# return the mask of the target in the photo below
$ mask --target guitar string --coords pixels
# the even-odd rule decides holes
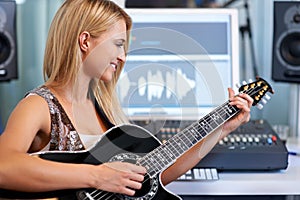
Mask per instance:
[[[91,197],[94,199],[98,196],[100,195],[102,196],[99,198],[101,199],[105,198],[105,200],[106,200],[113,196],[113,193],[108,192],[104,191],[103,190],[104,195],[102,195],[101,194],[101,192],[96,193],[94,196]],[[107,196],[108,195],[110,196]]]
[[[227,103],[227,109],[224,109],[222,105],[213,112],[203,118],[202,121],[204,121],[204,127],[201,120],[200,120],[194,123],[186,129],[181,132],[178,137],[181,141],[183,140],[187,143],[191,143],[191,145],[194,145],[194,141],[195,139],[197,143],[200,140],[197,138],[202,137],[199,139],[201,139],[206,136],[208,132],[209,133],[217,127],[213,127],[210,125],[214,123],[218,126],[219,126],[227,120],[237,113],[229,113],[228,114],[228,109],[232,109],[229,112],[238,112],[241,110],[236,107],[232,106],[228,102],[224,104],[226,105]],[[199,127],[201,128],[202,132],[205,132],[204,136],[200,133]],[[220,120],[219,119],[225,120],[221,123],[220,123],[216,120]],[[176,150],[177,149],[172,146],[171,146],[172,148]],[[250,95],[252,91],[248,91]],[[225,112],[228,115],[224,115]],[[188,135],[187,135],[183,133],[188,133]],[[257,88],[253,88],[252,90],[256,89]],[[189,148],[190,148],[188,144],[187,146]],[[205,127],[208,127],[207,130]],[[180,152],[179,156],[182,153]],[[190,138],[187,136],[191,136]],[[197,125],[197,126],[194,125],[198,124]],[[219,116],[214,116],[217,115]]]
[[[221,106],[214,111],[213,114],[206,116],[202,119],[202,121],[199,120],[199,121],[193,124],[182,132],[183,133],[184,133],[188,132],[192,137],[190,138],[185,135],[187,134],[181,134],[181,136],[185,136],[184,137],[180,137],[180,135],[177,137],[175,139],[183,141],[184,139],[185,143],[191,143],[193,146],[194,142],[194,139],[196,139],[196,143],[199,139],[197,137],[201,136],[201,140],[205,135],[206,137],[206,134],[214,129],[214,128],[211,127],[212,122],[213,122],[219,126],[223,123],[225,122],[224,117],[227,120],[235,114],[237,113],[233,113],[232,115],[227,111],[230,110],[229,112],[233,112],[231,110],[234,110],[234,112],[238,112],[239,110],[238,108],[230,105],[227,105],[226,109],[222,108],[225,106]],[[199,132],[199,127],[201,128],[202,132],[206,132],[204,136],[200,133]],[[218,121],[216,121],[220,119],[224,120],[222,123],[218,123]],[[205,122],[203,127],[202,123],[203,120]],[[224,111],[222,114],[219,110]],[[250,95],[251,92],[252,91],[248,91]],[[200,134],[195,135],[195,133],[199,133]],[[250,90],[253,90],[257,88],[254,88]],[[210,126],[210,128],[204,128],[207,127]],[[177,150],[177,149],[173,147],[173,149]],[[228,101],[225,105],[229,103]],[[216,117],[215,115],[217,114],[218,116]],[[197,124],[197,126],[194,125]],[[188,148],[190,147],[188,146],[187,146]],[[228,115],[223,115],[226,114]],[[211,130],[206,130],[209,129]],[[229,114],[229,118],[228,116]]]
[[[226,101],[226,102],[222,104],[223,105],[217,107],[215,110],[221,110],[221,114],[216,111],[213,113],[219,114],[219,115],[222,119],[222,114],[227,114],[231,115],[232,114],[227,112],[228,110],[226,110],[223,108],[226,104],[227,108],[230,107],[232,108],[230,109],[236,109],[235,107],[230,105],[230,101]],[[95,189],[91,194],[92,195],[96,194],[95,195],[94,197],[95,197],[101,194],[101,193],[105,193],[109,194],[109,193],[110,192],[103,191],[104,190],[99,190]],[[257,89],[257,86],[253,87],[255,88],[250,88],[250,90],[246,92],[245,93],[251,96],[258,92],[258,91],[254,90]],[[208,124],[213,121],[215,122],[215,120],[211,117],[208,115],[206,116],[205,115],[203,119],[205,120],[205,118],[208,117],[208,120],[207,120],[205,125],[212,126]],[[200,119],[199,121],[195,122],[186,129],[181,132],[182,133],[190,127],[196,124],[198,124],[197,127],[198,129],[200,127],[205,131],[201,125],[199,123]],[[141,183],[143,184],[147,181],[148,181],[150,177],[148,178]],[[107,198],[109,198],[116,194],[114,193],[110,193],[110,194],[112,194]],[[233,113],[233,115],[229,117],[233,117],[236,113]],[[241,110],[239,109],[237,110],[234,111],[237,112]],[[89,198],[87,197],[83,199],[85,200]],[[223,119],[224,120],[223,124],[227,119]],[[155,151],[153,151],[148,154],[146,155],[148,155]],[[204,137],[200,134],[202,136],[200,140],[199,141]],[[252,95],[251,92],[254,91],[254,92]],[[180,134],[180,133],[178,134],[183,135],[185,134]],[[208,133],[206,133],[205,137]],[[213,130],[212,128],[211,132]],[[198,139],[196,138],[195,138],[196,140]],[[248,92],[250,93],[247,93]]]
[[[225,122],[229,118],[236,114],[236,112],[240,111],[241,110],[236,107],[232,106],[228,102],[224,104],[227,106],[226,108],[220,107],[219,108],[215,110],[214,115],[219,114],[218,118],[222,118]],[[208,132],[212,131],[214,128],[210,127],[212,126],[210,125],[212,121],[218,125],[218,126],[222,124],[220,123],[218,123],[214,117],[213,116],[213,115],[209,115],[202,119],[205,123],[204,125],[206,126],[210,126],[208,129],[212,129],[208,131]],[[184,143],[189,143],[189,141],[192,145],[194,144],[190,138],[186,137],[178,137],[180,140],[186,142]],[[195,131],[201,127],[203,131],[204,131],[206,132],[205,137],[207,133],[207,128],[203,128],[203,124],[202,124],[199,122],[197,122],[197,127],[196,125]],[[192,135],[191,134],[192,138],[196,139],[197,142],[198,140],[195,135]],[[201,138],[201,140],[204,136],[200,134]],[[189,132],[187,130],[186,132],[182,132],[184,133]],[[188,144],[186,147],[190,147]],[[249,91],[249,95],[251,92],[252,91]],[[185,136],[184,134],[182,135]],[[253,88],[252,90],[254,90]],[[225,121],[224,119],[225,117]],[[150,154],[149,156],[151,156]],[[224,115],[225,114],[227,115]],[[164,151],[163,152],[164,154]]]
[[[177,139],[178,143],[179,142],[181,141],[180,145],[181,144],[185,145],[185,140],[183,141],[184,138],[178,137],[174,138],[171,139],[174,139],[172,140]],[[150,157],[151,157],[153,153],[154,155],[158,154],[154,151],[150,153],[145,156]],[[167,145],[171,145],[171,143],[165,143],[167,144],[163,147],[167,147],[168,149]],[[190,126],[195,126],[196,123],[194,123]],[[172,149],[177,151],[177,150],[176,148]],[[170,149],[169,150],[168,148],[169,152],[171,152]],[[180,154],[181,154],[181,152],[177,152]],[[146,159],[143,160],[147,161]],[[155,150],[158,151],[158,149]],[[141,163],[142,165],[144,164],[142,163]],[[188,147],[190,146],[185,146]],[[199,123],[198,121],[197,123]],[[198,127],[199,129],[199,126]]]
[[[205,120],[205,118],[203,119],[207,122],[206,123],[206,125],[210,125],[208,124],[207,123],[208,123],[212,121],[215,121],[213,118],[209,117],[208,120]],[[222,116],[221,115],[223,114],[218,113],[222,119]],[[234,107],[232,105],[232,109],[235,109]],[[228,114],[226,110],[225,109],[225,113]],[[221,109],[221,111],[224,111],[224,109]],[[229,103],[227,102],[226,102],[225,105]],[[239,112],[239,108],[237,111],[235,110],[236,113],[238,110]],[[188,138],[187,139],[191,142]],[[226,106],[231,106],[229,105],[228,105]],[[144,180],[143,184],[145,182]],[[216,110],[218,110],[217,108]],[[227,120],[226,118],[225,120]],[[197,123],[199,123],[198,121]],[[197,139],[196,137],[195,139]],[[200,126],[201,128],[201,125]]]
[[[220,114],[225,114],[223,113],[230,114],[226,112],[228,111],[222,108],[225,104],[226,105],[230,107],[232,108],[230,109],[236,109],[236,108],[228,104],[230,103],[228,100],[227,102],[215,109],[216,110],[220,110],[224,112]],[[248,90],[248,93],[246,91],[246,94],[250,94],[252,95],[249,96],[251,96],[255,94],[255,93],[251,94],[252,91],[257,88],[251,88],[249,92]],[[151,153],[152,155],[154,151],[153,151],[148,154],[146,155],[149,157]],[[210,118],[208,119],[211,120],[206,123],[208,123],[212,121],[214,119]],[[198,124],[197,128],[201,127],[203,129],[201,125],[199,124]],[[146,181],[147,181],[146,179],[143,183]],[[226,118],[225,122],[227,120]],[[201,140],[203,138],[202,136]],[[238,111],[240,110],[239,108]],[[147,161],[146,159],[145,162]],[[196,123],[198,123],[197,121]]]
[[[227,113],[227,110],[224,110],[223,106],[225,105],[232,107],[232,109],[235,109],[235,107],[234,107],[230,105],[229,105],[229,101],[228,101],[221,106],[218,106],[220,107],[215,109],[215,110],[219,110],[222,109],[220,110],[225,112],[221,113],[222,114],[218,113],[218,114],[222,115],[223,114],[225,113],[230,115],[230,113]],[[208,123],[212,122],[210,121],[215,121],[214,119],[208,116],[206,116],[203,118],[205,121],[205,117],[207,117],[210,119],[206,120],[206,125],[210,125]],[[201,125],[199,123],[198,127],[199,129],[199,126],[203,129]],[[100,192],[96,195],[100,195],[98,194],[105,192],[103,191]],[[195,123],[193,124],[197,124],[200,122],[198,121]],[[236,110],[234,111],[236,112],[240,110],[240,109]],[[141,183],[143,184],[146,180],[145,180]],[[218,112],[216,111],[214,112],[216,113]],[[251,92],[250,90],[249,95]],[[97,191],[96,189],[94,192]],[[111,196],[114,195],[113,193]],[[192,123],[191,127],[193,125]],[[225,121],[227,120],[226,118]],[[203,137],[202,135],[202,137],[201,140]],[[254,90],[253,88],[252,90]],[[183,131],[182,133],[184,133]],[[195,139],[197,139],[196,137]],[[221,117],[222,119],[222,116]]]
[[[88,200],[86,199],[93,200],[108,200],[112,197],[114,197],[113,199],[123,200],[119,198],[116,195],[116,193],[113,193],[101,190],[97,190],[95,189],[92,193],[88,194],[90,195],[90,197],[86,195],[86,197],[82,200]],[[101,195],[100,198],[98,198],[96,198],[98,199],[94,198],[100,195]],[[105,196],[108,195],[110,196]],[[91,197],[92,199],[89,198]],[[106,199],[103,199],[104,198]]]
[[[194,143],[184,134],[182,134],[187,132],[189,133],[192,131],[186,131],[186,130],[175,137],[170,140],[176,141],[174,142],[177,144],[181,144],[179,145],[183,150],[181,151],[185,151],[184,147],[185,148],[188,149],[192,143],[192,146]],[[151,157],[150,158],[154,156],[159,155],[162,153],[164,155],[171,155],[167,153],[169,152],[172,152],[171,149],[174,150],[176,150],[181,156],[182,152],[178,151],[176,147],[175,149],[173,145],[172,147],[172,143],[168,142],[167,142],[165,146],[168,151],[168,152],[164,151],[158,152],[158,149],[148,154],[147,153],[147,157]],[[205,130],[205,134],[203,137],[203,134],[200,134],[201,138],[199,139],[201,139],[208,133],[207,130],[208,129],[203,128],[203,125],[199,124],[197,124],[197,127],[194,123],[193,127],[195,127],[194,129],[199,129],[200,126],[204,132]],[[214,120],[212,119],[208,119],[210,120],[204,120],[206,121],[204,125],[209,126],[209,124],[207,124]],[[144,166],[146,162],[147,164],[147,159],[144,159],[142,163],[141,161],[141,165]],[[192,135],[193,138],[197,140],[200,140],[198,139],[194,137],[196,136]],[[151,161],[157,159],[150,159]],[[175,157],[179,157],[176,155],[175,153]],[[200,132],[197,130],[198,134]],[[153,167],[151,164],[149,165]],[[172,157],[172,153],[171,156],[169,157]],[[160,167],[162,168],[161,165]],[[190,142],[191,144],[189,144]],[[160,168],[159,170],[161,170]],[[165,153],[167,154],[164,154]],[[174,157],[174,154],[173,155]]]
[[[95,198],[95,197],[99,195],[104,193],[104,195],[109,194],[108,192],[99,190],[95,190],[90,194],[93,198],[94,200]],[[150,179],[147,179],[143,181],[142,184],[146,182],[144,181],[148,181]],[[155,152],[153,151],[154,153],[150,152],[148,155],[150,154],[154,154],[155,155]],[[114,195],[113,192],[108,198]],[[222,105],[224,105],[228,104],[228,102],[227,102]],[[185,140],[181,140],[182,142],[186,142]],[[101,200],[103,196],[104,197],[106,197],[102,195]],[[88,197],[84,198],[87,199],[88,199]],[[223,113],[227,113],[226,111]]]
[[[211,130],[213,130],[213,129],[210,125],[212,121],[218,125],[219,126],[220,124],[216,122],[216,120],[210,116],[207,116],[202,119],[205,121],[205,126],[210,126]],[[180,138],[180,133],[175,139],[182,141],[184,142],[181,144],[185,145],[186,143],[190,143],[193,145],[194,143],[189,139],[191,138],[186,137],[186,136],[185,134],[181,134],[181,136],[185,136],[185,137],[181,137]],[[207,129],[206,131],[200,123],[198,122],[191,124],[191,127],[195,129],[194,131],[199,132],[199,127],[201,127],[203,131],[207,134]],[[216,110],[223,111],[221,112],[223,113],[215,111],[214,114],[218,114],[220,118],[221,118],[224,120],[222,116],[225,113],[229,115],[231,114],[226,111],[229,111],[223,108],[221,110],[222,106],[214,110]],[[153,151],[146,156],[151,157],[151,153],[155,155],[157,153]],[[235,111],[236,112],[240,110],[238,109],[237,111],[236,108],[231,106],[232,107],[231,109]],[[194,136],[196,135],[191,135],[193,139],[199,140]],[[188,131],[184,131],[181,133],[191,132],[191,131],[186,130]],[[200,134],[201,138],[201,140],[204,136]],[[230,102],[226,102],[224,105],[228,104]],[[187,145],[186,145],[187,148],[191,147]],[[175,148],[173,148],[173,150],[178,150]],[[170,143],[166,145],[172,145]],[[180,156],[181,152],[179,152],[179,154]],[[226,105],[228,106],[230,107],[230,105]],[[168,149],[169,151],[170,153],[170,149]],[[186,128],[189,129],[190,127]],[[197,126],[194,125],[197,124]],[[161,152],[164,153],[164,151]],[[145,163],[147,161],[146,159]],[[226,115],[225,118],[227,117]],[[143,166],[143,163],[142,164]]]

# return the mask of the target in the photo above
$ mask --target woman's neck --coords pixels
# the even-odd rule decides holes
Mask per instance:
[[[59,86],[61,85],[55,83],[47,85],[55,94],[57,96],[65,101],[69,103],[86,103],[89,99],[89,84],[87,83],[78,83],[80,82],[73,84],[68,84],[63,86]]]

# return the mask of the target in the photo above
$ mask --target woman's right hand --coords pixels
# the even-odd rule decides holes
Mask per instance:
[[[117,193],[121,193],[129,196],[133,196],[135,194],[135,190],[141,189],[142,185],[142,182],[147,171],[144,167],[129,163],[123,162],[111,162],[105,163],[97,166],[97,173],[93,175],[96,178],[93,187],[96,188],[107,191]]]

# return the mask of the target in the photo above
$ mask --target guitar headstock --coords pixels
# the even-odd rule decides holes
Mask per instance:
[[[263,105],[262,104],[258,104],[261,100],[263,104],[266,104],[270,97],[271,96],[267,95],[267,92],[274,94],[274,92],[272,88],[268,82],[263,79],[259,77],[256,77],[256,81],[250,82],[252,83],[247,83],[243,85],[239,88],[239,92],[248,94],[249,96],[253,98],[254,102],[253,101],[253,106],[258,105],[256,106],[260,109],[262,109]]]

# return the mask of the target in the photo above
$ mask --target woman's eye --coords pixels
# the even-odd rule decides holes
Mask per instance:
[[[118,43],[120,44],[116,44],[117,46],[121,48],[122,47],[124,47],[124,44],[122,43]]]

